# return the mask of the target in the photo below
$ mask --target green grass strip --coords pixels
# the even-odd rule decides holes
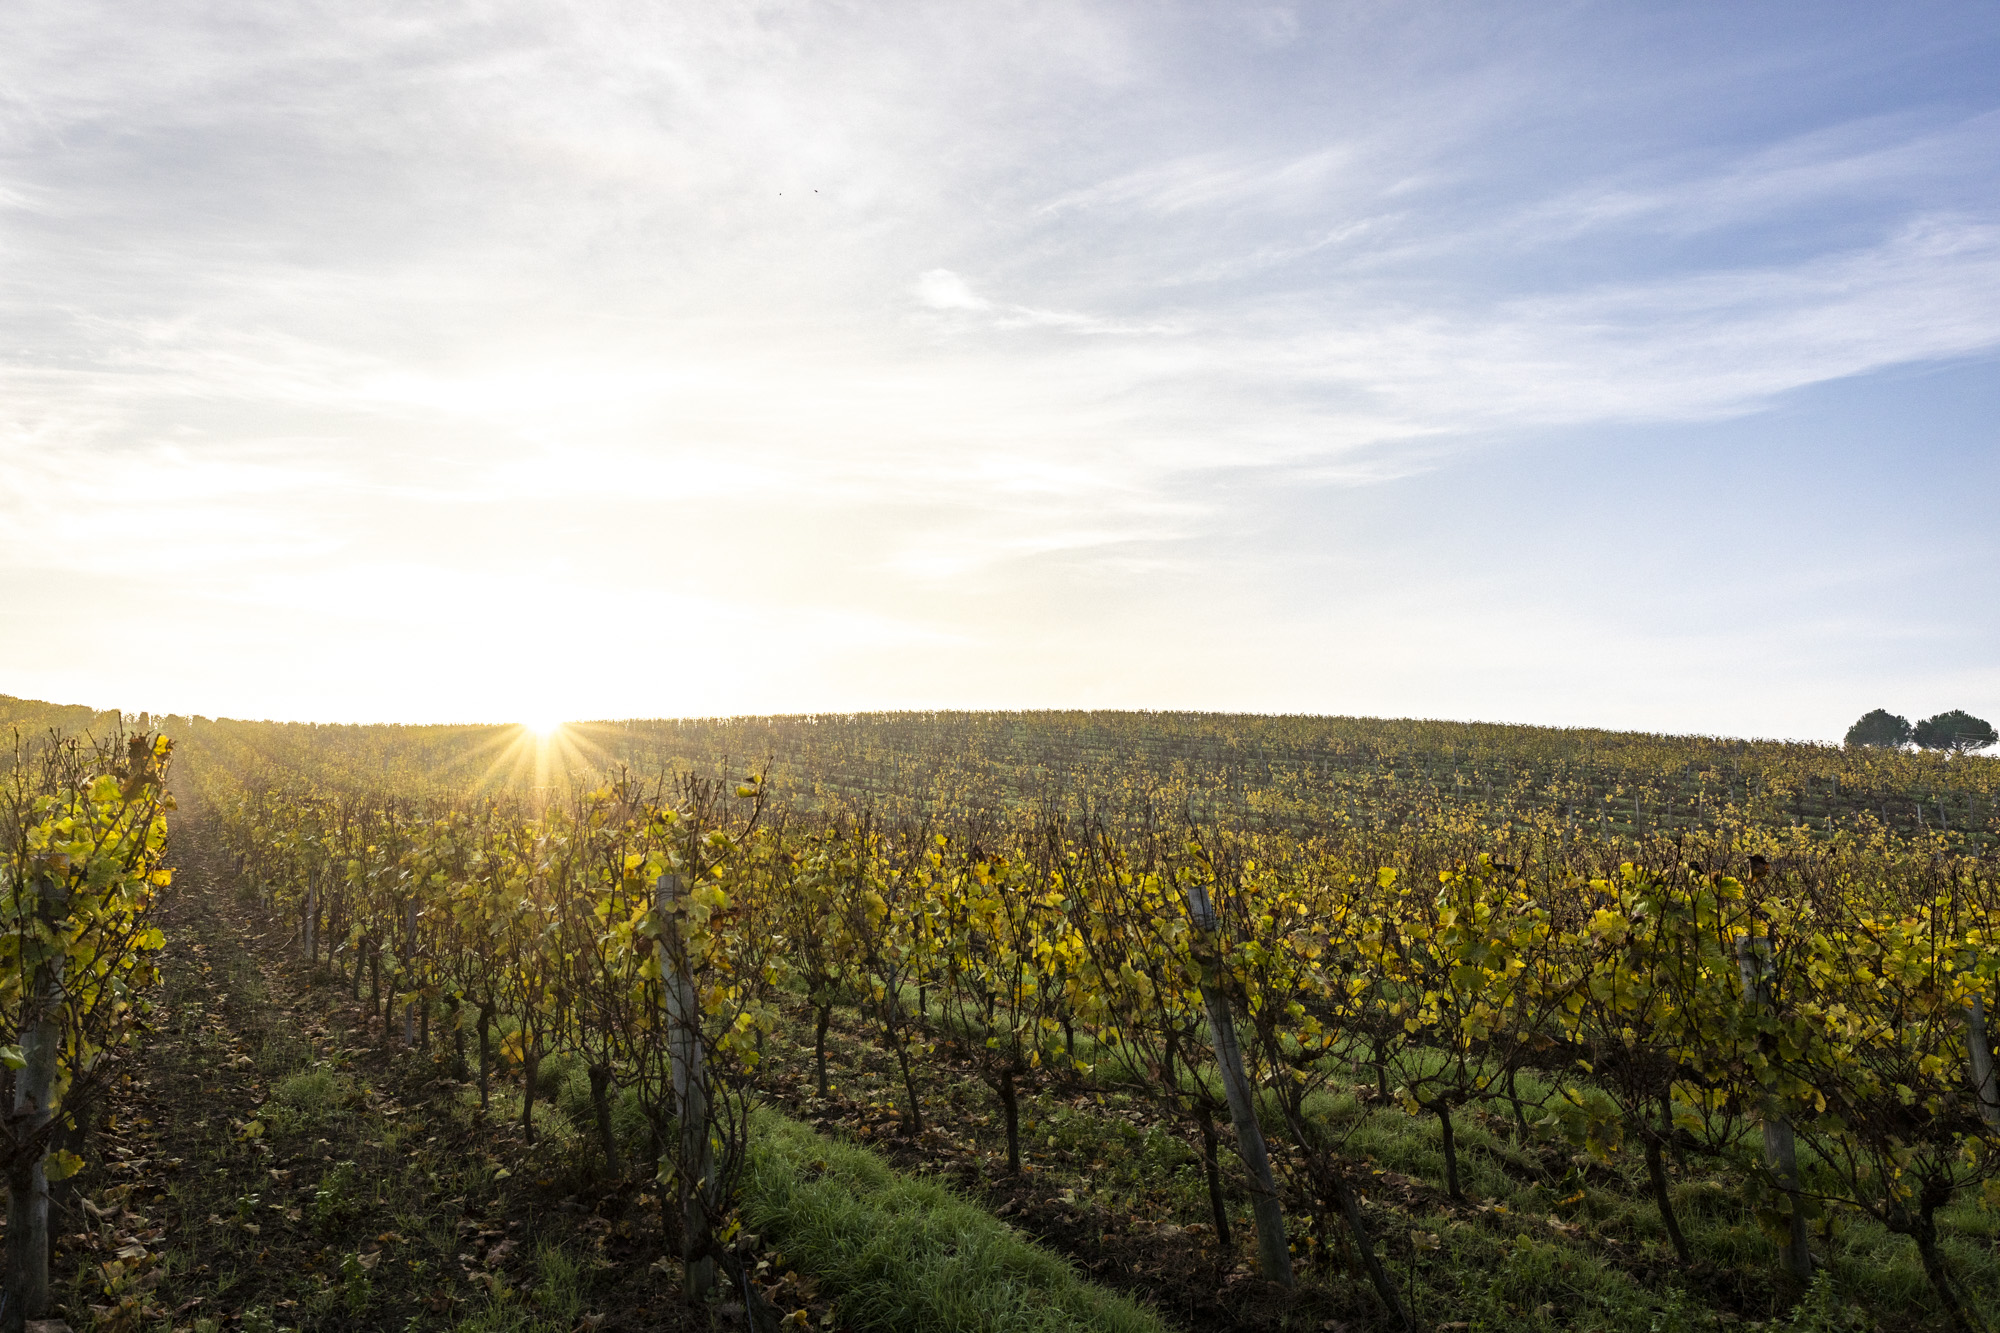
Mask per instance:
[[[835,1299],[843,1322],[856,1329],[892,1333],[1069,1333],[1074,1330],[1101,1330],[1105,1333],[1167,1333],[1167,1326],[1145,1308],[1081,1279],[1066,1261],[1026,1240],[986,1212],[935,1181],[901,1175],[872,1151],[825,1138],[803,1125],[766,1110],[754,1122],[750,1157],[743,1184],[744,1213],[751,1228],[772,1239],[791,1267],[814,1276]]]

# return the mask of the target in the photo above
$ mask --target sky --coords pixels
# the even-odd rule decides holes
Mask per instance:
[[[1989,3],[1053,4],[783,3],[16,3],[0,14],[0,693],[151,711],[343,721],[522,720],[939,707],[1182,708],[1457,718],[1834,740],[1863,712],[2000,711],[2000,7]]]

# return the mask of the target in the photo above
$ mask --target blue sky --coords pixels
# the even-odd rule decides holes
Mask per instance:
[[[2000,10],[1991,5],[697,5],[26,5],[10,8],[0,49],[0,691],[138,708],[343,720],[549,717],[931,706],[1191,707],[1460,717],[1832,739],[1867,707],[2000,715],[2000,549],[1990,516],[2000,464]]]

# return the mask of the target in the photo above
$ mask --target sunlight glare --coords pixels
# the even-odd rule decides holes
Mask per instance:
[[[550,716],[531,716],[522,720],[519,725],[537,737],[545,741],[551,738],[565,726],[564,721]]]

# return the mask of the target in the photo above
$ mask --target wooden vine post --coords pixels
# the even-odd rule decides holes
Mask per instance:
[[[1245,1071],[1227,993],[1218,985],[1206,980],[1201,986],[1218,1066],[1242,1159],[1250,1175],[1260,1266],[1266,1278],[1288,1287],[1293,1284],[1292,1263],[1282,1212],[1264,1138]],[[1217,929],[1217,918],[1207,887],[1197,881],[1189,885],[1188,900],[1194,926],[1213,937]]]
[[[416,1049],[416,1026],[419,997],[416,993],[418,983],[416,969],[417,929],[419,912],[417,899],[414,892],[405,905],[405,937],[400,968],[410,993],[404,1007],[403,1042],[405,1049]]]
[[[46,1316],[50,1298],[49,1190],[46,1168],[46,1145],[55,1110],[57,1064],[62,1043],[61,1024],[65,959],[60,922],[65,914],[57,900],[57,885],[44,875],[36,880],[39,913],[53,937],[52,955],[35,966],[32,993],[22,1027],[20,1047],[23,1064],[15,1073],[11,1132],[15,1154],[6,1173],[8,1191],[5,1283],[0,1292],[0,1330],[19,1333],[26,1321]]]
[[[663,992],[674,1107],[679,1130],[676,1177],[681,1206],[684,1289],[689,1302],[703,1301],[715,1287],[715,1261],[703,1253],[709,1225],[709,1210],[716,1177],[710,1133],[708,1094],[701,1036],[698,992],[676,924],[683,887],[681,876],[666,871],[657,878],[655,908],[661,931],[657,945]]]
[[[1766,1162],[1788,1200],[1789,1233],[1780,1246],[1780,1260],[1787,1272],[1803,1283],[1811,1280],[1812,1266],[1801,1199],[1793,1128],[1772,1097],[1767,1099],[1761,1116]],[[1762,1014],[1773,1011],[1770,945],[1768,938],[1745,935],[1738,939],[1737,952],[1744,1001]]]
[[[1983,996],[1975,993],[1967,1009],[1966,1020],[1971,1078],[1980,1115],[1989,1129],[2000,1132],[2000,1076],[1996,1072],[1985,1015]]]
[[[316,861],[308,860],[303,933],[303,941],[308,960],[307,976],[309,986],[317,965],[317,944],[316,931],[319,903],[319,888],[320,872]]]

